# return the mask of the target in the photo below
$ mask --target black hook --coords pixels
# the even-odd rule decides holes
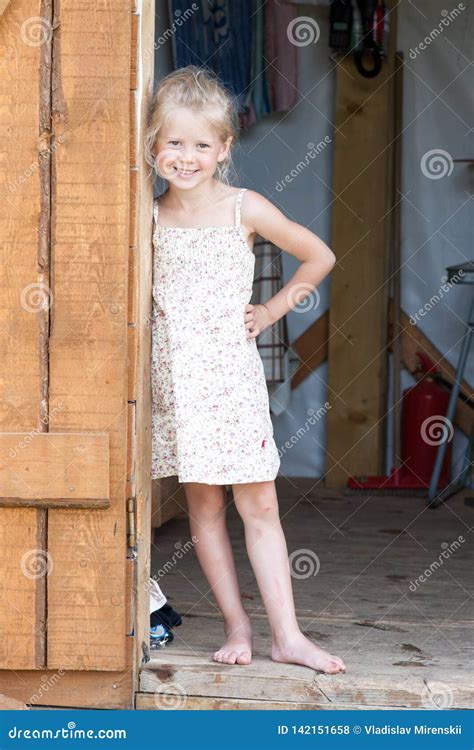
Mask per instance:
[[[379,48],[371,35],[370,26],[377,2],[376,0],[357,0],[358,5],[363,27],[363,31],[362,48],[355,50],[354,55],[354,60],[356,68],[361,75],[367,78],[372,78],[378,75],[382,66],[382,59]],[[366,67],[367,58],[370,60],[372,66]]]
[[[372,78],[378,75],[382,67],[382,59],[378,47],[370,44],[354,52],[354,62],[359,73],[363,76],[368,78]],[[370,67],[364,67],[363,60],[367,58],[368,56],[373,65]]]

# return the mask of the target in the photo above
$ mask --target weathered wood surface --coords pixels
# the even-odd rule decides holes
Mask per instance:
[[[13,432],[0,434],[0,506],[72,507],[95,508],[109,506],[109,433],[40,433],[34,434]]]
[[[37,0],[16,0],[7,6],[3,2],[0,20],[0,93],[2,104],[2,128],[0,132],[0,182],[2,194],[0,213],[0,266],[2,297],[0,313],[0,426],[1,432],[40,432],[45,429],[42,406],[44,367],[44,321],[48,313],[44,298],[47,287],[47,269],[40,267],[39,259],[44,257],[44,244],[49,234],[39,235],[39,223],[48,195],[44,188],[46,159],[40,157],[46,144],[40,135],[44,130],[45,103],[41,98],[38,73],[50,51],[46,33],[43,45],[38,43],[42,33],[47,32],[50,8],[46,1],[43,8],[43,22],[38,24],[39,6]],[[45,511],[32,508],[0,508],[0,568],[2,572],[0,591],[0,668],[34,669],[44,664],[46,643],[45,634],[46,609],[45,578],[36,574],[38,564],[41,569],[46,529]]]
[[[53,46],[53,137],[62,145],[54,151],[52,179],[52,238],[54,246],[54,301],[50,342],[50,432],[87,429],[108,432],[110,439],[110,508],[92,511],[49,510],[48,530],[49,550],[55,565],[48,582],[48,668],[120,671],[125,668],[125,597],[127,441],[127,295],[129,252],[129,178],[131,18],[130,2],[123,0],[96,8],[92,25],[90,4],[65,0],[56,9]]]
[[[177,697],[158,691],[153,693],[139,692],[136,696],[135,708],[139,710],[169,710],[170,706],[175,709],[186,710],[292,710],[360,710],[360,705],[343,704],[333,704],[329,707],[326,701],[319,703],[300,702],[290,703],[286,701],[277,701],[257,700],[237,698],[211,698],[199,696],[181,696]],[[365,705],[363,709],[374,710],[395,710],[401,708],[397,706],[371,706]]]
[[[127,559],[126,570],[126,606],[124,639],[126,652],[126,668],[122,671],[70,671],[66,669],[48,670],[0,670],[0,692],[15,700],[23,702],[29,708],[65,708],[69,707],[107,709],[128,709],[133,708],[134,689],[133,685],[134,667],[134,639],[132,635],[133,621],[135,616],[134,607],[135,594],[133,590],[134,567],[132,559]]]

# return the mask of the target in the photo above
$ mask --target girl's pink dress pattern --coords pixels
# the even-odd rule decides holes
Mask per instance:
[[[240,205],[245,188],[236,194],[235,225],[190,228],[160,227],[158,223],[159,198],[154,200],[153,262],[152,369],[152,478],[177,476],[179,482],[198,482],[223,485],[275,479],[281,461],[274,439],[264,369],[255,338],[247,340],[243,312],[252,295],[255,258],[247,243],[240,222]]]

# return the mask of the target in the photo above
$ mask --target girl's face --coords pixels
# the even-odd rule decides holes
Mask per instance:
[[[219,138],[214,128],[204,113],[198,113],[186,108],[176,108],[171,114],[162,128],[155,144],[156,162],[156,168],[160,175],[181,189],[193,188],[213,177],[218,163],[224,160],[228,153],[232,140],[232,135],[223,143]]]

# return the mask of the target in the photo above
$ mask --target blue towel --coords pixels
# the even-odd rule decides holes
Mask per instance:
[[[175,69],[192,64],[210,68],[219,76],[225,86],[237,97],[239,113],[244,111],[251,84],[252,54],[252,16],[255,0],[215,0],[196,2],[199,7],[195,12],[188,0],[169,0],[170,27],[173,31],[173,64]],[[178,26],[177,19],[181,19]]]

